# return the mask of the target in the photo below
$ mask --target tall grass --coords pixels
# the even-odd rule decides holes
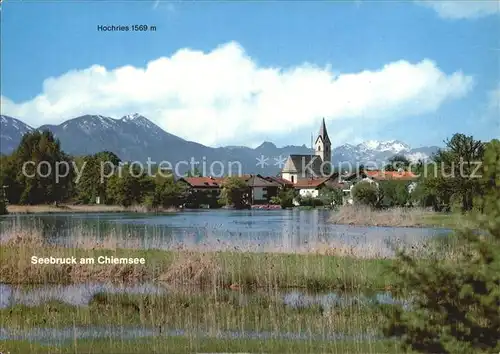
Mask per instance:
[[[103,235],[84,228],[74,228],[71,245],[59,245],[48,242],[40,228],[35,227],[27,228],[14,225],[3,229],[1,236],[0,282],[14,284],[57,284],[98,282],[155,282],[168,288],[168,295],[141,295],[101,293],[94,296],[88,306],[74,306],[54,301],[33,307],[18,305],[0,311],[1,326],[26,332],[29,328],[65,328],[77,332],[87,326],[109,326],[126,330],[132,326],[154,330],[158,337],[172,329],[182,329],[187,334],[180,338],[165,339],[160,338],[144,339],[141,346],[136,346],[118,337],[98,341],[80,340],[75,336],[73,343],[46,347],[47,352],[55,353],[151,352],[183,352],[187,347],[191,350],[251,350],[271,352],[299,352],[364,353],[387,352],[387,348],[380,343],[356,335],[375,334],[381,318],[373,308],[360,302],[345,307],[316,305],[292,308],[284,304],[279,290],[300,288],[310,291],[334,290],[351,292],[355,296],[360,296],[364,290],[385,291],[391,287],[391,276],[384,271],[392,259],[380,259],[375,252],[357,250],[342,244],[317,244],[294,253],[287,253],[277,250],[259,253],[243,249],[205,252],[198,248],[184,247],[169,250],[145,249],[115,230]],[[120,257],[145,257],[145,265],[100,265],[96,264],[56,265],[35,265],[30,263],[33,255],[40,257],[59,257],[96,258],[102,255]],[[230,340],[214,338],[225,333],[249,333],[291,333],[316,339],[298,340],[238,338]],[[2,343],[0,349],[15,352],[43,352],[39,346],[25,342],[10,341]],[[346,335],[338,341],[324,339],[336,334]],[[211,338],[201,338],[199,333],[204,333]]]
[[[423,209],[415,208],[392,208],[384,210],[377,210],[364,206],[342,206],[339,210],[335,211],[330,218],[330,222],[340,224],[375,226],[384,226],[405,227],[422,226],[424,217],[430,213]]]
[[[473,220],[469,215],[465,215],[454,213],[450,214],[434,212],[421,208],[407,208],[397,207],[381,210],[359,205],[343,206],[333,212],[329,220],[331,223],[341,224],[367,226],[407,227],[428,227],[433,226],[438,227],[457,228],[473,226]]]
[[[8,205],[7,210],[9,214],[25,214],[48,213],[99,213],[122,212],[128,212],[145,213],[154,211],[163,212],[173,212],[178,210],[174,208],[157,208],[153,210],[143,205],[133,205],[129,207],[125,207],[117,205],[91,204],[92,205],[78,204],[70,204],[52,205],[48,204],[46,205]]]
[[[75,229],[72,244],[67,246],[52,244],[45,239],[41,230],[35,227],[25,230],[21,227],[14,226],[9,229],[5,228],[0,238],[2,245],[2,256],[0,260],[0,282],[24,284],[41,283],[76,283],[90,281],[153,281],[203,287],[224,287],[235,286],[247,288],[286,288],[293,287],[313,289],[338,289],[383,288],[391,281],[382,272],[390,260],[361,257],[341,247],[304,250],[296,253],[270,252],[249,252],[242,249],[238,250],[212,251],[204,252],[199,249],[181,248],[174,250],[142,249],[138,247],[136,240],[125,237],[118,237],[114,230],[110,235],[94,235],[93,231],[82,228]],[[144,258],[147,264],[141,265],[116,264],[112,265],[88,264],[56,265],[46,265],[32,264],[31,256],[57,258],[75,256],[77,260],[102,256]]]

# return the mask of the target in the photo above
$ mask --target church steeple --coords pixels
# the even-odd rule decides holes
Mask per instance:
[[[325,120],[323,117],[322,122],[322,123],[320,127],[318,139],[320,136],[322,140],[326,143],[331,144],[330,140],[328,136],[327,130],[325,122]]]
[[[317,138],[315,142],[315,155],[320,156],[323,162],[331,162],[331,142],[329,138],[326,126],[325,120],[323,117],[320,127],[319,133]]]

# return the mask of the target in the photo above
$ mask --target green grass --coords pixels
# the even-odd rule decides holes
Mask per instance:
[[[76,354],[81,353],[92,354],[125,353],[129,354],[140,353],[173,353],[177,354],[190,353],[217,353],[231,352],[236,353],[240,352],[267,353],[337,353],[342,354],[346,353],[355,354],[384,353],[403,353],[394,343],[384,342],[312,341],[276,340],[265,340],[239,339],[231,340],[208,338],[171,337],[169,338],[122,340],[109,339],[91,340],[78,340],[64,345],[54,346],[47,346],[21,341],[8,341],[0,342],[0,352],[6,353],[47,354]]]
[[[321,290],[334,289],[338,290],[383,289],[391,284],[391,278],[386,272],[386,267],[393,261],[384,259],[359,259],[351,257],[332,256],[313,254],[258,253],[242,252],[215,252],[207,253],[130,249],[120,249],[112,250],[106,249],[50,247],[29,245],[2,245],[2,257],[0,257],[0,282],[11,284],[63,284],[96,281],[114,281],[118,282],[137,281],[161,281],[170,283],[180,281],[207,287],[229,287],[232,283],[246,289],[265,288],[302,288],[312,290]],[[59,257],[96,258],[102,255],[108,256],[145,258],[146,265],[90,265],[86,264],[68,265],[45,265],[31,264],[31,257]]]
[[[295,308],[285,305],[281,297],[263,294],[245,295],[238,292],[227,291],[201,294],[138,295],[101,293],[94,296],[89,306],[76,306],[54,301],[33,307],[18,305],[0,310],[1,327],[16,330],[22,330],[34,327],[62,328],[76,326],[138,326],[150,328],[181,329],[191,331],[236,331],[241,330],[254,331],[322,334],[332,332],[347,334],[365,333],[376,329],[381,320],[381,315],[373,306],[360,304],[325,309],[319,305],[302,308]]]
[[[465,215],[457,212],[451,213],[446,213],[434,212],[432,213],[427,213],[423,215],[421,220],[423,225],[439,227],[443,228],[454,229],[466,226],[472,226],[474,218],[470,213]]]

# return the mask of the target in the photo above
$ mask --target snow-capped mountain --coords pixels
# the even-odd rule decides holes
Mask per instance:
[[[214,148],[186,140],[165,131],[142,115],[135,113],[117,119],[100,115],[85,115],[68,120],[58,125],[43,125],[37,130],[50,130],[61,142],[62,148],[68,153],[74,155],[93,154],[102,151],[110,151],[116,153],[122,160],[146,162],[149,157],[154,162],[167,161],[174,165],[179,161],[190,161],[192,157],[197,161],[205,161],[205,165],[209,167],[212,161],[220,161],[225,166],[229,166],[228,162],[240,162],[243,173],[277,174],[280,168],[273,164],[273,158],[293,154],[309,154],[313,153],[310,147],[293,145],[278,147],[272,142],[266,141],[256,148],[233,146]],[[332,149],[332,161],[335,167],[344,162],[377,165],[382,166],[388,159],[396,154],[402,154],[411,160],[426,160],[437,151],[438,147],[424,147],[413,149],[406,143],[395,140],[382,141],[370,140],[357,145],[345,144]],[[9,154],[17,147],[23,134],[34,129],[17,119],[1,115],[0,136],[0,153]],[[256,166],[256,159],[262,155],[269,158],[269,164],[263,167]],[[179,172],[185,171],[189,167],[185,165],[180,168]]]
[[[369,140],[357,145],[357,148],[362,151],[374,151],[383,152],[387,151],[396,154],[410,150],[410,146],[402,142],[395,140],[381,141],[373,140]]]
[[[0,153],[4,152],[9,153],[15,149],[18,145],[21,139],[24,134],[33,130],[32,127],[15,118],[3,115],[0,115]]]
[[[413,162],[421,160],[426,161],[439,149],[436,146],[424,147],[413,149],[406,143],[396,140],[379,141],[377,140],[369,140],[356,145],[346,144],[339,146],[333,149],[332,161],[351,162],[369,163],[383,164],[391,157],[395,155],[403,155]]]
[[[45,125],[38,128],[40,130],[50,130],[60,140],[64,150],[70,154],[77,155],[91,154],[101,151],[112,151],[124,160],[134,160],[145,161],[148,157],[165,159],[165,157],[178,156],[180,145],[188,145],[191,149],[198,147],[204,147],[203,145],[187,141],[165,131],[142,115],[135,113],[118,119],[97,115],[86,115],[71,119],[58,125]]]

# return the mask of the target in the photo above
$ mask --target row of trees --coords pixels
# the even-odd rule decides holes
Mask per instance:
[[[249,192],[247,186],[238,178],[229,178],[223,187],[221,195],[202,192],[188,193],[183,185],[175,183],[173,177],[159,174],[154,177],[124,165],[119,172],[120,159],[114,153],[106,152],[80,157],[70,157],[62,151],[59,141],[48,131],[40,132],[36,131],[25,135],[17,149],[9,156],[0,156],[0,182],[5,188],[7,202],[15,204],[31,204],[56,203],[69,200],[79,203],[93,203],[98,197],[101,203],[125,205],[142,204],[152,208],[173,206],[185,204],[195,207],[205,203],[213,207],[228,205],[241,208],[248,206]],[[485,144],[461,133],[446,141],[446,148],[438,152],[429,164],[420,163],[414,166],[403,156],[394,156],[385,170],[410,169],[421,176],[417,182],[415,189],[410,193],[410,182],[400,181],[380,181],[378,188],[373,184],[358,183],[353,190],[354,199],[358,202],[376,207],[386,207],[418,205],[446,211],[458,204],[463,211],[472,211],[476,202],[484,193],[484,184],[478,176],[483,173],[482,163],[484,158]],[[294,190],[284,190],[271,202],[287,207],[293,206],[294,199],[302,205],[314,206],[325,205],[340,205],[342,201],[342,191],[324,187],[317,198],[299,197]],[[102,174],[110,177],[102,179]]]
[[[181,183],[175,183],[173,176],[157,171],[154,166],[150,171],[142,171],[137,167],[124,164],[114,153],[106,151],[91,155],[73,157],[64,153],[58,140],[48,131],[43,132],[35,131],[24,136],[16,150],[10,156],[1,156],[0,167],[0,185],[5,186],[6,200],[12,204],[40,204],[66,202],[85,204],[92,204],[98,200],[103,204],[128,206],[135,205],[143,205],[150,209],[174,207],[182,205],[195,208],[205,204],[212,208],[229,206],[240,209],[249,207],[251,191],[242,179],[235,177],[229,177],[225,181],[220,192],[191,190]],[[271,203],[280,204],[283,208],[292,207],[295,199],[302,205],[329,205],[342,203],[338,191],[327,188],[321,191],[319,198],[299,198],[294,188],[280,190],[278,196],[272,199]],[[187,176],[201,175],[196,170],[189,172]]]
[[[381,181],[377,183],[373,182],[364,182],[358,183],[354,186],[352,191],[354,201],[357,203],[377,208],[403,207],[417,205],[419,204],[419,195],[413,192],[411,187],[413,182],[393,180],[388,180],[386,181]]]
[[[459,208],[464,212],[471,211],[484,194],[486,189],[485,181],[480,177],[484,174],[486,143],[476,140],[471,136],[467,136],[463,134],[456,134],[450,139],[445,141],[446,147],[435,154],[430,162],[425,164],[421,162],[412,166],[406,158],[401,156],[395,156],[385,168],[386,171],[394,171],[400,169],[409,170],[419,176],[412,191],[410,187],[412,182],[402,181],[381,181],[378,187],[374,184],[360,183],[354,187],[353,192],[354,198],[357,202],[377,207],[408,206],[417,205],[425,207],[431,207],[437,211],[449,211],[455,207]]]
[[[177,206],[183,203],[186,192],[182,185],[175,183],[173,176],[163,173],[159,175],[153,167],[152,174],[121,162],[117,156],[110,152],[103,152],[92,155],[80,157],[72,157],[64,153],[58,140],[49,131],[41,132],[36,131],[24,135],[17,149],[10,156],[1,156],[0,167],[0,185],[5,187],[5,199],[11,204],[37,204],[56,203],[68,201],[84,204],[94,203],[98,197],[101,203],[128,206],[135,204],[140,204],[152,208]],[[4,198],[0,198],[4,204]]]
[[[0,212],[5,199],[12,204],[40,204],[66,202],[85,204],[91,204],[99,200],[103,204],[128,206],[135,205],[143,205],[150,209],[177,207],[183,205],[196,208],[206,204],[213,208],[226,205],[236,208],[245,208],[249,206],[250,190],[244,181],[236,177],[227,178],[223,185],[220,195],[217,191],[206,191],[189,190],[185,184],[175,182],[173,175],[159,170],[154,166],[148,171],[141,170],[138,166],[125,165],[115,154],[106,151],[91,155],[74,157],[67,155],[62,151],[59,141],[48,131],[43,132],[35,131],[24,136],[16,150],[10,156],[1,156],[0,167],[0,186],[5,186],[6,197],[1,199]],[[285,207],[293,206],[294,189],[281,191],[279,204]],[[198,170],[188,172],[188,176],[200,175]]]

